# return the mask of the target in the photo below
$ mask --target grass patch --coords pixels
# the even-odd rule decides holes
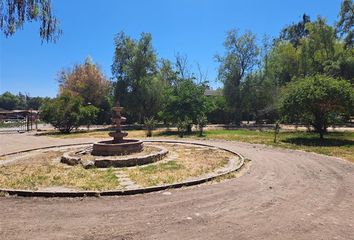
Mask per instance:
[[[116,189],[119,185],[117,178],[113,169],[108,169],[107,171],[103,171],[96,169],[85,169],[80,166],[70,167],[63,164],[53,162],[52,160],[43,160],[46,159],[51,159],[63,153],[56,153],[50,152],[52,153],[41,154],[34,157],[34,159],[11,165],[0,167],[0,188],[9,188],[31,190],[36,190],[51,187],[62,187],[73,188],[83,190],[107,190]]]
[[[166,157],[168,161],[137,168],[126,169],[125,172],[131,180],[144,187],[165,184],[170,184],[183,181],[189,178],[200,176],[213,171],[227,164],[230,158],[235,156],[233,154],[219,149],[198,147],[192,147],[184,145],[174,144],[164,144],[163,147],[165,147],[176,155],[176,159],[171,159],[171,156]]]
[[[211,130],[205,131],[203,139],[218,139],[238,141],[259,144],[264,144],[278,147],[301,150],[323,154],[342,158],[354,162],[354,132],[330,132],[325,135],[325,139],[321,141],[317,133],[299,132],[279,132],[277,144],[273,142],[274,137],[274,133],[270,131],[262,131],[241,129],[239,130]],[[177,136],[177,132],[160,133],[160,136]],[[200,139],[195,132],[193,134],[186,137]]]

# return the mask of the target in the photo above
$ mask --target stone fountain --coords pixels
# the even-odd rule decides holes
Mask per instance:
[[[133,139],[124,139],[128,134],[127,132],[123,132],[122,129],[121,124],[125,122],[126,118],[121,116],[121,112],[123,109],[117,101],[117,105],[113,109],[113,114],[112,121],[115,125],[115,131],[109,133],[109,136],[113,137],[113,140],[105,141],[98,142],[93,144],[92,155],[99,156],[106,156],[127,155],[132,153],[141,152],[143,149],[143,143],[141,140]]]
[[[163,159],[168,153],[167,149],[156,144],[148,143],[144,149],[142,140],[132,139],[123,139],[129,134],[122,131],[122,127],[121,124],[126,121],[126,118],[121,116],[121,112],[123,109],[117,101],[117,105],[113,109],[113,113],[112,122],[115,124],[114,131],[109,132],[109,136],[113,137],[113,139],[108,141],[102,141],[95,143],[91,146],[84,148],[81,147],[64,153],[61,158],[61,162],[70,165],[76,165],[80,164],[85,168],[98,167],[96,168],[121,167],[128,167],[152,163]]]

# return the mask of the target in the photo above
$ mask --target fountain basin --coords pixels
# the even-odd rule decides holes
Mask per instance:
[[[127,155],[133,153],[139,152],[143,150],[143,143],[141,140],[131,139],[124,139],[123,141],[118,143],[114,143],[113,140],[105,141],[98,142],[93,144],[93,149],[91,154],[97,156],[108,156],[123,155]]]

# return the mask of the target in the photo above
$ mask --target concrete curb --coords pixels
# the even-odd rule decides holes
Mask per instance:
[[[0,189],[0,193],[4,193],[4,194],[21,196],[26,197],[87,197],[110,196],[119,196],[140,194],[147,193],[169,189],[178,188],[196,185],[210,181],[216,178],[224,176],[232,172],[237,171],[244,165],[245,161],[244,157],[240,154],[234,151],[224,148],[213,145],[200,143],[183,141],[171,140],[144,140],[144,142],[164,142],[168,143],[189,144],[210,147],[215,147],[237,155],[240,159],[239,164],[225,172],[202,178],[193,180],[176,183],[172,184],[150,187],[134,189],[124,190],[100,191],[34,191],[26,190],[4,189]],[[59,147],[74,146],[92,144],[90,143],[82,143],[78,144],[72,144],[58,145],[47,147],[31,149],[20,151],[2,155],[0,157],[37,150],[44,149]]]

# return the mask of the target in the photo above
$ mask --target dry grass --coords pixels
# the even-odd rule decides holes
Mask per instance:
[[[83,190],[106,190],[115,189],[120,186],[112,168],[107,171],[101,171],[97,169],[91,169],[87,170],[79,166],[71,167],[52,161],[57,157],[61,156],[62,152],[52,152],[42,153],[20,162],[16,164],[0,167],[0,188],[8,188],[32,190],[36,190],[51,187],[61,187],[78,189]]]
[[[177,158],[173,160],[170,155],[165,162],[153,164],[143,167],[128,169],[125,170],[130,179],[142,186],[150,186],[180,182],[189,178],[199,176],[213,171],[227,164],[230,158],[235,156],[233,154],[219,149],[189,146],[177,144],[164,144],[163,146],[165,147],[175,154]]]

